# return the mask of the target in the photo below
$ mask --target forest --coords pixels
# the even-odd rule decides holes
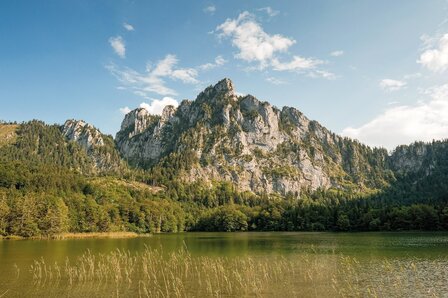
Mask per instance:
[[[166,169],[157,168],[147,171],[123,167],[108,173],[93,173],[90,159],[76,143],[66,143],[60,134],[57,126],[49,126],[37,121],[21,124],[13,144],[0,144],[0,236],[49,237],[66,232],[94,232],[127,231],[139,233],[149,233],[195,231],[380,231],[403,230],[448,230],[448,188],[447,184],[448,162],[440,164],[438,168],[427,175],[398,175],[387,188],[367,193],[350,192],[334,188],[301,193],[298,198],[292,194],[284,196],[262,193],[241,192],[229,182],[217,181],[210,185],[200,181],[189,183],[179,180]],[[37,136],[40,146],[35,146]]]

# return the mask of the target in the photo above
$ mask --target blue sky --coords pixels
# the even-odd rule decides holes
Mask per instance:
[[[125,110],[142,106],[157,114],[165,104],[175,104],[185,98],[192,99],[205,87],[225,77],[231,77],[238,93],[250,93],[277,106],[293,106],[337,133],[356,138],[370,145],[392,148],[397,144],[448,137],[448,2],[444,0],[420,1],[406,0],[398,1],[261,1],[38,1],[17,1],[0,1],[0,119],[18,121],[40,119],[50,123],[61,123],[70,118],[86,120],[113,136],[119,128]]]

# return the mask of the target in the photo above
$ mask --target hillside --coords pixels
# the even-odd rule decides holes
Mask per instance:
[[[126,231],[146,233],[189,231],[282,230],[292,231],[315,230],[356,231],[419,229],[429,230],[448,229],[448,141],[437,141],[399,146],[389,154],[385,149],[371,148],[356,141],[336,135],[315,121],[309,119],[295,108],[286,107],[279,109],[250,95],[238,96],[230,80],[224,79],[200,93],[194,101],[185,100],[176,108],[167,105],[161,115],[151,115],[144,109],[136,109],[127,114],[115,139],[102,133],[92,125],[81,120],[68,120],[62,125],[49,125],[36,120],[19,124],[0,123],[0,236],[18,235],[26,237],[49,236],[67,232],[93,232]]]
[[[40,121],[34,120],[20,125],[14,124],[2,124],[0,127],[0,159],[7,160],[24,161],[35,164],[47,164],[61,167],[88,175],[112,173],[126,168],[115,148],[114,142],[112,137],[104,135],[92,126],[81,121],[68,120],[63,126],[55,125],[48,125]]]
[[[161,116],[150,115],[146,110],[139,108],[127,114],[116,137],[116,144],[122,156],[132,165],[142,168],[174,168],[178,177],[186,182],[199,181],[211,182],[224,180],[232,183],[239,189],[260,193],[264,192],[285,195],[292,192],[296,197],[304,190],[313,191],[319,189],[337,188],[345,190],[360,191],[379,189],[388,184],[393,177],[387,166],[387,151],[383,149],[370,148],[353,140],[343,138],[331,132],[317,122],[310,120],[295,108],[285,107],[281,110],[267,102],[262,102],[250,95],[237,97],[232,83],[229,79],[225,79],[199,93],[195,101],[184,100],[177,109],[171,106],[166,107]]]
[[[16,137],[16,131],[18,127],[18,125],[16,124],[4,124],[0,123],[0,147],[14,142]]]

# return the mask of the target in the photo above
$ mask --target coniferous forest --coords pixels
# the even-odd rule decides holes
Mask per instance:
[[[403,230],[448,230],[448,160],[444,140],[427,144],[431,159],[437,160],[437,166],[429,173],[395,174],[386,187],[366,192],[362,192],[333,188],[324,190],[304,191],[298,196],[294,194],[281,195],[240,191],[230,182],[216,181],[212,185],[199,181],[188,183],[177,178],[174,162],[167,167],[156,166],[144,170],[130,167],[122,161],[113,149],[113,140],[101,149],[115,165],[108,171],[98,172],[87,152],[76,143],[65,139],[59,126],[44,124],[38,120],[20,124],[10,123],[0,123],[0,236],[14,235],[26,237],[51,236],[66,232],[91,232],[130,231],[140,233],[176,232],[189,231],[380,231]],[[186,166],[179,162],[178,167]]]

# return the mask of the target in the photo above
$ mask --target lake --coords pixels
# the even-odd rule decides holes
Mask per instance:
[[[448,297],[448,233],[436,232],[344,233],[268,232],[248,233],[197,233],[163,234],[140,238],[122,239],[32,240],[0,240],[0,297],[233,297],[376,297]]]

